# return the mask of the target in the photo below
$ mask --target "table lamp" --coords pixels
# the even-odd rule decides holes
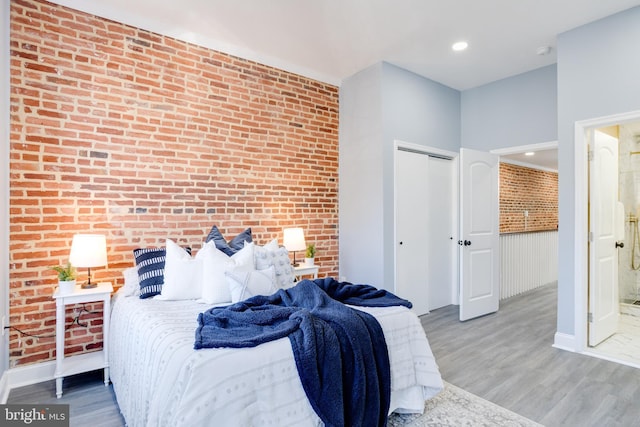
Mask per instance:
[[[83,268],[88,268],[88,281],[80,286],[83,288],[93,288],[97,286],[97,283],[91,281],[91,267],[107,266],[106,238],[104,235],[94,234],[76,234],[73,238],[71,249],[69,257],[69,261],[73,266]]]
[[[293,228],[286,228],[282,231],[284,232],[283,243],[284,247],[289,251],[293,252],[294,256],[294,261],[293,266],[295,267],[299,265],[296,261],[295,252],[301,250],[306,250],[306,245],[303,230],[304,229],[297,227]]]

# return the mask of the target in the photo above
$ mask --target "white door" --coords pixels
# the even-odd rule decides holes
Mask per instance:
[[[428,255],[426,243],[429,239],[429,235],[426,218],[429,212],[429,201],[428,184],[429,180],[428,161],[429,157],[425,154],[406,151],[400,149],[396,151],[396,168],[395,179],[396,201],[396,275],[395,294],[412,302],[414,311],[418,316],[429,312],[428,294]]]
[[[395,291],[398,295],[411,301],[413,305],[413,311],[418,315],[423,315],[432,310],[452,303],[454,249],[453,231],[456,218],[454,205],[455,193],[454,181],[455,163],[452,159],[400,147],[396,152],[395,192],[396,196],[396,234]]]
[[[430,235],[427,242],[429,256],[428,261],[429,266],[428,277],[428,309],[433,310],[451,304],[453,280],[452,261],[452,247],[455,243],[452,234],[456,217],[453,213],[454,193],[454,160],[430,156],[428,161],[429,167],[429,196],[431,208],[427,217],[427,225]]]
[[[461,249],[460,274],[461,285],[460,294],[460,321],[467,320],[497,311],[499,306],[499,157],[489,153],[462,148],[460,152],[460,163],[461,185],[460,194],[461,224],[459,245]]]
[[[590,197],[589,210],[590,237],[589,264],[590,268],[589,281],[589,311],[588,324],[589,346],[595,346],[616,332],[618,324],[619,312],[618,289],[618,255],[616,237],[616,210],[618,198],[618,139],[598,131],[594,131],[592,151],[589,173]]]

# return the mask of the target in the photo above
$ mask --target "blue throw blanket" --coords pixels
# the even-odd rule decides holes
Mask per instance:
[[[382,329],[373,316],[345,305],[376,306],[404,305],[411,308],[411,303],[383,290],[367,285],[354,285],[328,278],[302,281],[292,288],[280,290],[271,296],[256,296],[227,307],[215,307],[199,315],[195,349],[221,347],[250,347],[287,336],[290,340],[302,385],[312,406],[326,426],[385,426],[390,402],[390,372],[387,348]]]

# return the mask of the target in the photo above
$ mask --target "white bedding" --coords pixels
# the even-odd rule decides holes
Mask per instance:
[[[205,426],[209,425],[240,426],[264,425],[283,426],[317,426],[322,424],[310,405],[299,379],[289,339],[284,338],[252,348],[193,350],[198,314],[211,307],[192,300],[168,301],[116,295],[111,316],[109,359],[111,378],[121,412],[129,427],[150,426]],[[441,377],[423,329],[417,317],[404,307],[370,308],[356,307],[375,316],[382,326],[389,351],[392,390],[390,411],[422,412],[425,400],[434,396],[443,388]]]

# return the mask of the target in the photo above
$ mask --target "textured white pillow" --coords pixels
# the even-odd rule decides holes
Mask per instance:
[[[201,297],[202,293],[202,279],[203,267],[202,257],[197,255],[193,259],[190,254],[170,239],[166,239],[166,257],[164,275],[164,282],[160,295],[155,297],[158,299],[167,300],[174,300],[197,299]]]
[[[229,270],[225,273],[227,281],[231,294],[231,299],[233,303],[244,300],[253,296],[260,295],[270,295],[276,292],[278,288],[275,284],[275,279],[273,267],[263,270],[249,270],[245,268],[240,267]]]
[[[281,288],[287,288],[292,286],[294,282],[294,272],[286,247],[279,247],[276,238],[263,247],[255,246],[254,253],[255,264],[257,270],[262,270],[272,266],[274,268],[276,284]]]
[[[136,266],[125,269],[123,272],[124,281],[124,285],[121,292],[123,296],[131,296],[139,294],[140,291],[138,275],[138,270]]]
[[[230,290],[225,277],[225,272],[236,267],[241,267],[247,270],[253,270],[253,253],[254,245],[251,243],[247,244],[239,251],[230,257],[216,247],[215,242],[212,240],[205,244],[203,248],[198,252],[197,256],[202,253],[203,267],[203,276],[201,301],[208,304],[227,303],[232,301]]]
[[[279,247],[277,240],[278,239],[274,239],[263,246],[254,246],[254,258],[256,269],[259,270],[268,268],[271,264],[271,258],[269,252],[276,251]]]

